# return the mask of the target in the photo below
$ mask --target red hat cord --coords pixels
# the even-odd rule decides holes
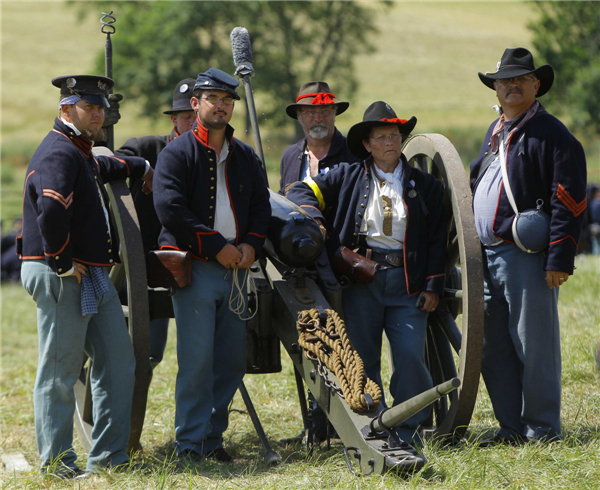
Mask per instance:
[[[399,124],[405,124],[407,123],[407,119],[391,118],[392,119],[386,118],[382,118],[381,121],[385,122],[389,122]]]
[[[312,104],[327,105],[336,103],[333,99],[335,95],[331,93],[320,92],[320,93],[311,94],[307,94],[300,96],[296,99],[296,104],[299,100],[310,97],[314,97],[311,103]]]

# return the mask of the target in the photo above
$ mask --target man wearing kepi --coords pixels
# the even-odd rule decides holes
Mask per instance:
[[[485,328],[482,372],[500,428],[492,442],[516,444],[529,440],[552,440],[560,438],[561,370],[559,323],[557,307],[559,288],[572,274],[586,201],[586,162],[582,146],[559,120],[549,114],[536,98],[544,95],[552,86],[554,73],[550,64],[535,68],[532,54],[524,48],[506,49],[494,73],[478,73],[482,83],[495,91],[500,104],[501,117],[491,124],[479,156],[471,165],[471,183],[474,197],[473,206],[477,229],[483,246],[485,291]]]
[[[344,163],[325,174],[309,178],[291,188],[287,196],[316,219],[327,221],[327,246],[336,273],[349,274],[350,283],[343,293],[343,308],[348,334],[353,345],[363,361],[367,376],[382,386],[380,370],[383,331],[389,339],[396,368],[390,380],[390,391],[396,405],[432,387],[432,379],[425,363],[425,347],[428,312],[436,310],[445,282],[445,257],[447,236],[442,205],[442,183],[430,174],[409,166],[401,150],[402,144],[416,125],[416,118],[399,119],[388,104],[379,100],[368,107],[362,121],[352,126],[348,134],[348,148],[361,162],[350,164]],[[352,277],[353,269],[348,272],[340,268],[337,256],[342,251],[341,246],[377,263],[372,278]],[[428,407],[406,421],[397,430],[397,435],[406,442],[418,442],[420,425],[426,420],[430,412]],[[417,296],[422,292],[425,302],[417,307]]]
[[[194,79],[189,78],[180,81],[174,89],[172,108],[163,113],[169,114],[174,127],[170,135],[160,136],[147,136],[140,138],[132,138],[126,141],[122,147],[115,152],[117,155],[138,156],[147,160],[152,168],[155,168],[159,153],[163,150],[168,143],[191,129],[196,116],[190,102],[195,81]],[[161,225],[154,209],[153,196],[145,193],[142,188],[144,182],[140,179],[130,179],[130,189],[139,222],[145,255],[151,250],[158,250],[158,240],[161,229]],[[150,322],[150,360],[153,368],[162,361],[167,339],[169,318],[156,318]]]
[[[18,251],[23,259],[22,284],[36,302],[38,319],[39,357],[34,393],[36,436],[44,472],[52,472],[66,479],[81,476],[72,445],[74,411],[75,407],[74,386],[81,372],[84,351],[93,361],[90,379],[93,401],[93,444],[88,456],[87,470],[128,463],[127,449],[134,378],[135,359],[118,295],[108,276],[109,269],[118,259],[118,237],[107,210],[108,198],[103,182],[130,177],[143,178],[146,190],[151,191],[153,171],[143,158],[92,156],[93,141],[102,141],[104,108],[108,107],[107,94],[114,82],[105,76],[75,75],[56,78],[51,82],[61,90],[60,113],[52,129],[35,152],[28,167],[24,188],[22,237],[18,237]]]
[[[232,458],[223,447],[223,434],[228,424],[228,406],[245,373],[245,322],[230,309],[230,296],[237,279],[244,287],[242,269],[249,268],[261,252],[268,228],[271,214],[268,189],[259,160],[252,148],[233,137],[233,128],[228,124],[233,114],[235,100],[241,99],[236,92],[237,80],[219,69],[211,68],[197,77],[191,102],[197,117],[193,129],[170,143],[159,155],[155,183],[155,207],[162,226],[159,242],[161,248],[190,251],[194,258],[191,284],[175,291],[173,302],[178,334],[177,350],[179,367],[176,384],[176,411],[175,422],[177,451],[180,457],[197,461],[203,457],[213,458],[222,462],[230,462]]]
[[[286,190],[296,182],[324,173],[344,162],[352,163],[359,160],[347,149],[346,139],[335,126],[335,117],[348,109],[350,103],[343,101],[338,101],[326,82],[318,81],[312,81],[301,85],[296,103],[286,106],[286,112],[289,117],[298,120],[304,132],[305,137],[293,145],[288,146],[283,153],[280,166],[280,194],[285,195]]]

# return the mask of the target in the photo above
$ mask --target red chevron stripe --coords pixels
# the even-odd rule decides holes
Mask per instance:
[[[561,184],[559,184],[557,190],[556,194],[559,200],[572,212],[575,217],[579,216],[587,207],[587,198],[584,197],[582,201],[578,203]]]

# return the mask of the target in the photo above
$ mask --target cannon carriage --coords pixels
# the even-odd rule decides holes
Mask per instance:
[[[307,355],[299,343],[298,316],[300,312],[317,311],[322,322],[335,312],[343,316],[340,305],[343,290],[332,271],[322,245],[319,227],[309,216],[283,197],[271,193],[273,217],[264,255],[249,270],[256,286],[248,306],[258,314],[247,322],[247,373],[275,373],[281,371],[280,344],[293,361],[301,410],[308,440],[311,441],[311,428],[308,422],[305,388],[309,389],[342,440],[347,463],[352,472],[357,466],[363,474],[385,472],[389,470],[414,471],[423,466],[425,459],[410,446],[394,438],[390,430],[424,407],[433,403],[432,415],[427,432],[432,436],[459,438],[463,436],[471,419],[478,391],[483,339],[483,278],[481,253],[473,217],[469,184],[461,159],[449,140],[438,134],[413,135],[404,145],[403,151],[410,163],[442,180],[445,190],[444,203],[448,234],[445,293],[436,311],[429,314],[426,354],[427,364],[434,382],[434,388],[391,409],[384,409],[381,403],[369,405],[364,412],[355,411],[341,393],[340,382],[334,372],[317,359]],[[126,182],[108,184],[111,211],[119,233],[121,262],[111,270],[111,279],[119,291],[127,290],[123,302],[136,359],[136,380],[133,402],[129,450],[139,450],[152,371],[149,358],[149,320],[173,315],[169,289],[148,289],[146,266],[137,217]],[[85,449],[91,446],[92,415],[87,360],[76,387],[77,406],[75,423],[80,441]],[[265,461],[270,465],[280,460],[269,446],[247,391],[242,383],[240,389],[265,450]]]

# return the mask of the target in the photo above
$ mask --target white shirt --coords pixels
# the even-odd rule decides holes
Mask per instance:
[[[225,164],[229,150],[228,140],[224,140],[223,146],[219,155],[217,165],[217,181],[215,214],[214,225],[214,230],[216,230],[228,240],[236,240],[237,231],[234,214],[232,209],[227,186],[225,171]]]
[[[400,162],[393,173],[385,173],[373,164],[373,172],[376,173],[370,183],[372,187],[359,233],[366,235],[367,244],[370,248],[395,249],[402,249],[407,219],[406,211],[402,197],[402,166]],[[391,221],[392,228],[390,235],[386,235],[384,231],[385,211],[392,214]],[[384,201],[392,202],[389,210]]]

